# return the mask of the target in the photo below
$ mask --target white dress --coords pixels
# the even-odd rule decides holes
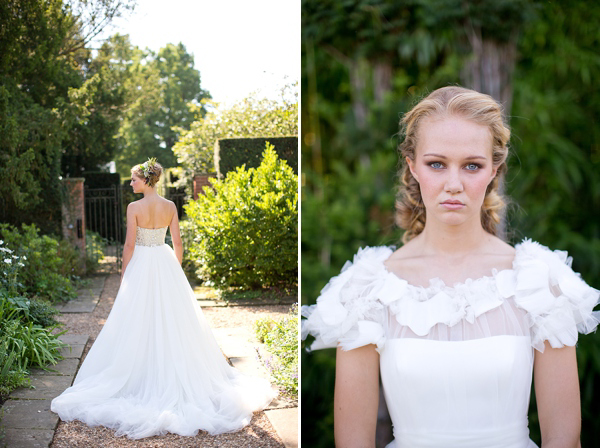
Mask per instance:
[[[600,313],[591,311],[598,302],[600,292],[590,287],[570,268],[571,260],[565,252],[552,251],[534,241],[526,240],[517,246],[512,269],[496,271],[492,275],[448,286],[439,279],[431,279],[429,287],[416,287],[387,270],[383,263],[393,253],[390,247],[363,248],[325,287],[315,305],[303,307],[302,337],[306,338],[309,333],[316,337],[311,349],[341,346],[346,351],[369,344],[375,344],[380,355],[380,372],[387,405],[393,424],[395,441],[388,446],[398,448],[532,448],[537,446],[530,440],[527,419],[535,349],[543,352],[545,340],[554,348],[577,343],[578,331],[588,333],[596,329]]]
[[[250,422],[253,411],[265,408],[276,395],[267,380],[244,376],[227,363],[210,329],[173,251],[164,241],[167,228],[147,229],[137,227],[135,251],[128,265],[111,313],[80,368],[73,385],[52,401],[51,409],[66,421],[77,419],[91,426],[102,425],[116,430],[116,434],[136,439],[170,432],[186,436],[196,435],[200,429],[214,434],[239,430]]]

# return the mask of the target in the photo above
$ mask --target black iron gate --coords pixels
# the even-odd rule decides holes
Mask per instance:
[[[114,259],[117,270],[121,272],[122,256],[122,249],[125,237],[124,220],[121,195],[121,188],[117,185],[107,188],[85,188],[85,211],[86,233],[86,245],[89,252],[88,257],[97,262],[103,255]]]

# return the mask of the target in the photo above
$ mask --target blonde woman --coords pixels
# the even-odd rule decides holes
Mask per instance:
[[[503,202],[498,190],[498,179],[505,172],[510,132],[502,119],[502,108],[489,96],[459,87],[445,87],[432,92],[402,118],[405,139],[400,148],[403,161],[402,185],[397,201],[397,222],[405,229],[404,244],[397,250],[387,247],[363,248],[323,290],[315,306],[304,307],[303,337],[310,333],[317,337],[311,348],[337,347],[334,423],[337,447],[374,447],[380,374],[396,440],[389,446],[399,448],[532,448],[536,446],[529,438],[527,415],[533,375],[544,448],[578,447],[580,428],[580,400],[575,348],[578,330],[585,333],[595,330],[599,317],[592,312],[600,293],[586,284],[571,269],[567,253],[551,250],[528,239],[513,248],[495,235]]]
[[[154,189],[163,169],[154,158],[133,167],[131,185],[135,193],[142,193],[145,197],[127,206],[127,231],[124,249],[122,282],[111,313],[78,372],[73,385],[52,401],[51,409],[66,421],[77,419],[91,426],[102,425],[116,430],[116,434],[138,439],[169,432],[191,437],[201,430],[214,434],[237,431],[250,423],[253,411],[265,408],[277,394],[266,380],[243,375],[227,363],[205,319],[181,267],[183,253],[177,211],[173,203],[159,196]],[[174,249],[165,244],[166,228],[170,228]]]

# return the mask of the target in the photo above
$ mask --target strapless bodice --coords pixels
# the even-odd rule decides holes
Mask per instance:
[[[135,242],[136,246],[159,246],[165,244],[165,240],[166,232],[168,227],[156,228],[156,229],[137,227],[136,232],[136,240]]]

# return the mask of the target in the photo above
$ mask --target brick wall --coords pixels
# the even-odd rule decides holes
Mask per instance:
[[[64,238],[72,242],[73,245],[78,248],[81,255],[81,261],[84,273],[86,268],[85,263],[86,258],[85,235],[85,221],[84,198],[84,178],[65,178],[61,180],[66,193],[62,206],[62,231]]]
[[[193,187],[194,191],[193,196],[195,201],[197,199],[199,194],[204,194],[202,188],[206,186],[210,186],[209,179],[218,177],[216,173],[201,173],[195,175],[193,181]]]

